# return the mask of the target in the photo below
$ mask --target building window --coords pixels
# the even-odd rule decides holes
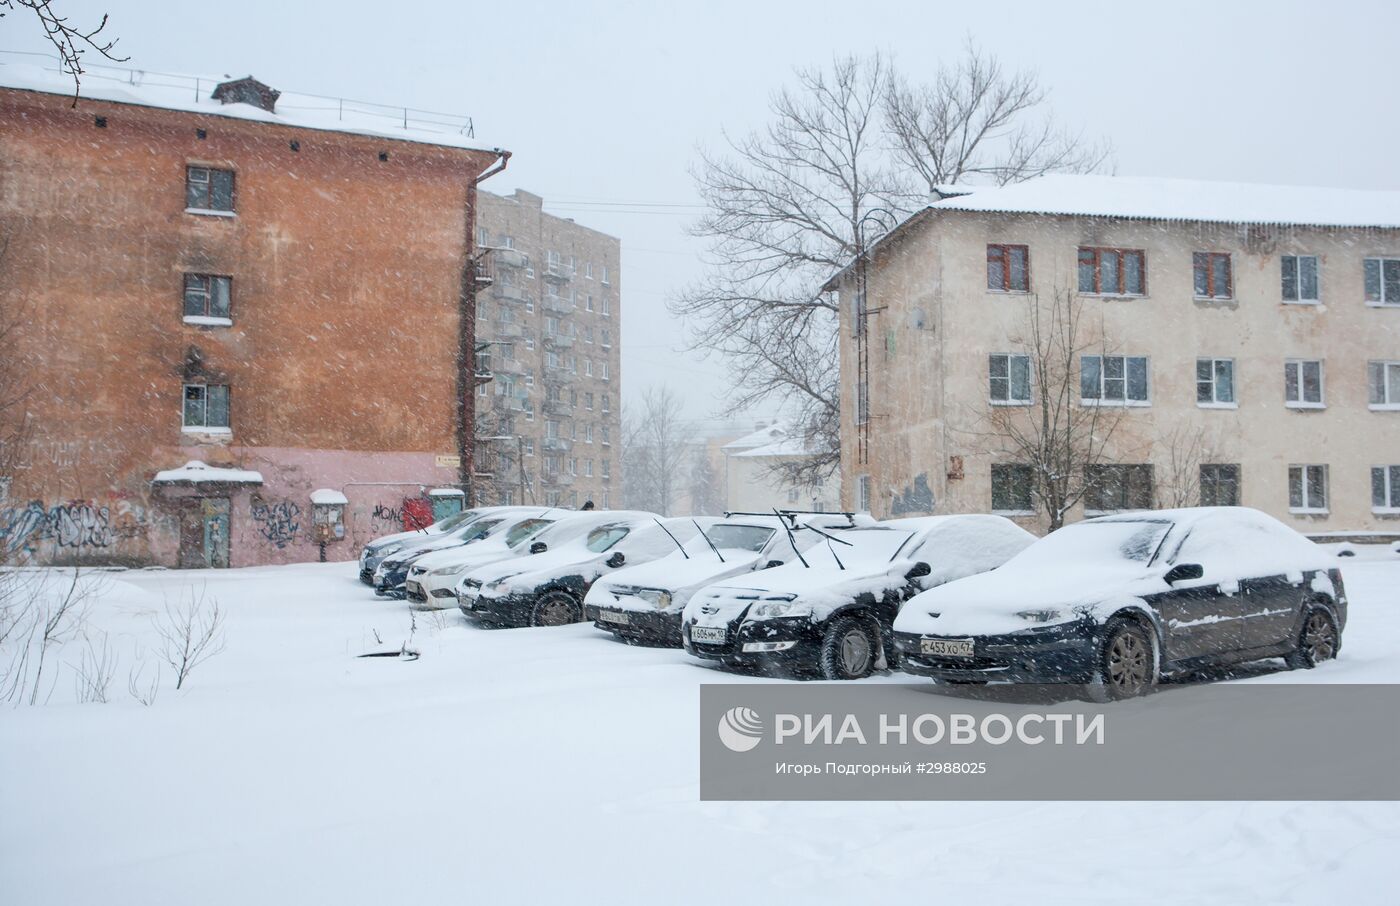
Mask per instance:
[[[991,354],[989,358],[989,384],[990,399],[993,404],[1016,405],[1030,404],[1030,359],[1028,355],[1014,354]]]
[[[1193,252],[1194,292],[1196,298],[1205,299],[1229,299],[1233,298],[1231,259],[1229,253]]]
[[[1300,408],[1322,408],[1324,404],[1324,379],[1322,362],[1317,360],[1293,360],[1285,362],[1285,389],[1286,403],[1289,407]]]
[[[1029,258],[1028,247],[1023,245],[987,245],[987,290],[998,292],[1029,292]]]
[[[1201,464],[1200,469],[1200,506],[1240,506],[1240,468],[1238,464]]]
[[[1377,410],[1400,410],[1400,361],[1368,361],[1368,394],[1369,408]]]
[[[194,211],[207,211],[234,212],[234,171],[195,166],[187,166],[186,209]]]
[[[1292,512],[1305,513],[1319,513],[1328,511],[1328,470],[1326,465],[1295,465],[1289,467],[1289,507]]]
[[[584,477],[593,477],[594,473],[594,461],[591,459],[584,459]]]
[[[1080,293],[1118,296],[1125,295],[1145,295],[1145,253],[1140,250],[1101,248],[1079,248],[1078,279]]]
[[[611,340],[611,331],[607,328],[601,328],[601,345],[605,348],[611,348],[612,343]]]
[[[523,447],[524,455],[533,457],[535,454],[535,446],[533,438],[523,438]]]
[[[1318,257],[1314,256],[1298,255],[1286,255],[1281,258],[1282,299],[1286,302],[1309,304],[1319,303]]]
[[[1094,356],[1081,356],[1081,396],[1083,404],[1150,405],[1148,373],[1148,358],[1138,356]]]
[[[594,392],[585,392],[585,409],[592,411],[594,408]]]
[[[1024,515],[1034,513],[1033,490],[1033,471],[1030,466],[1017,464],[994,464],[991,468],[991,504],[993,513]]]
[[[490,245],[488,229],[483,227],[478,229],[477,234],[477,246],[480,248],[484,248]]]
[[[1233,359],[1198,358],[1196,365],[1197,405],[1203,407],[1222,407],[1235,408],[1237,404],[1234,387]]]
[[[604,285],[611,285],[610,274],[610,269],[608,264],[602,265],[601,282]]]
[[[611,477],[611,461],[608,459],[604,459],[600,461],[601,471],[601,477],[606,479]]]
[[[610,363],[604,360],[601,364],[601,380],[610,380]]]
[[[1400,258],[1366,258],[1364,264],[1365,299],[1369,305],[1400,305]]]
[[[610,445],[610,428],[606,425],[600,426],[601,442],[604,445]]]
[[[593,373],[593,361],[590,359],[584,359],[585,371],[585,376],[592,377]]]
[[[183,402],[182,425],[185,430],[204,432],[208,431],[225,432],[230,429],[230,401],[228,385],[206,384],[184,384],[183,389]]]
[[[605,414],[611,413],[610,402],[610,394],[606,392],[601,394],[601,411]]]
[[[588,312],[594,312],[594,303],[592,294],[585,294],[585,310]]]
[[[601,298],[601,314],[605,317],[610,317],[612,312],[611,305],[611,299],[606,295]]]
[[[230,319],[231,303],[231,277],[188,273],[184,276],[184,319],[212,319],[227,323]]]
[[[585,443],[592,444],[593,442],[593,425],[590,423],[585,425],[585,435],[584,439]]]
[[[871,499],[870,488],[870,476],[864,474],[857,477],[857,503],[856,510],[859,512],[869,512]]]
[[[1400,465],[1374,466],[1371,471],[1372,501],[1372,511],[1380,513],[1400,513]]]
[[[1085,472],[1086,485],[1085,510],[1098,513],[1148,509],[1152,507],[1153,473],[1151,464],[1100,464],[1087,466]]]

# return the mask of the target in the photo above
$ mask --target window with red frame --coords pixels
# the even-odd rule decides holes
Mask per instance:
[[[1193,252],[1194,293],[1197,298],[1216,299],[1229,299],[1233,297],[1231,263],[1230,254],[1224,253]]]
[[[987,246],[987,286],[989,290],[997,292],[1029,292],[1029,258],[1028,247],[1023,245],[1006,245],[996,244]]]
[[[1081,247],[1079,251],[1078,268],[1079,292],[1089,294],[1114,295],[1145,295],[1145,253],[1141,250]]]

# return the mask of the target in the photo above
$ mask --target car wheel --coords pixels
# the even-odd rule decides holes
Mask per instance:
[[[1285,656],[1285,662],[1290,669],[1309,669],[1321,662],[1335,658],[1340,646],[1340,639],[1334,622],[1329,612],[1323,608],[1316,606],[1307,611],[1296,649]]]
[[[1156,660],[1151,635],[1138,624],[1122,619],[1109,623],[1101,651],[1098,678],[1088,686],[1089,698],[1099,702],[1122,700],[1142,695],[1157,682]]]
[[[819,665],[822,676],[828,680],[852,680],[868,676],[874,671],[878,650],[878,643],[875,630],[869,620],[855,617],[842,617],[832,622],[824,634],[820,652]]]
[[[579,622],[582,618],[581,610],[575,598],[566,592],[554,591],[540,596],[533,609],[531,619],[531,626],[559,626]]]

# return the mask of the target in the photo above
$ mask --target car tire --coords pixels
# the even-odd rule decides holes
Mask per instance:
[[[582,621],[582,608],[574,596],[566,592],[556,590],[540,595],[532,609],[530,625],[537,627],[566,625]]]
[[[1283,657],[1289,669],[1310,669],[1322,662],[1336,657],[1340,647],[1340,637],[1334,620],[1328,609],[1314,604],[1306,610],[1295,649]]]
[[[832,621],[823,634],[818,665],[823,678],[829,680],[850,680],[864,678],[874,671],[878,653],[878,635],[871,621],[863,617],[847,616]]]
[[[1120,618],[1110,621],[1105,630],[1103,643],[1100,649],[1097,676],[1085,689],[1092,702],[1104,703],[1136,697],[1146,693],[1158,680],[1153,634],[1134,621]]]

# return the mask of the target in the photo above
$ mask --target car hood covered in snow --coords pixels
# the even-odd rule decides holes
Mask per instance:
[[[751,572],[763,553],[729,549],[721,551],[726,561],[721,563],[712,552],[707,556],[693,555],[686,560],[679,551],[652,562],[620,570],[599,581],[588,594],[587,603],[625,609],[653,609],[649,603],[628,594],[627,590],[638,588],[664,590],[672,595],[672,610],[681,608],[697,590],[718,580]]]

